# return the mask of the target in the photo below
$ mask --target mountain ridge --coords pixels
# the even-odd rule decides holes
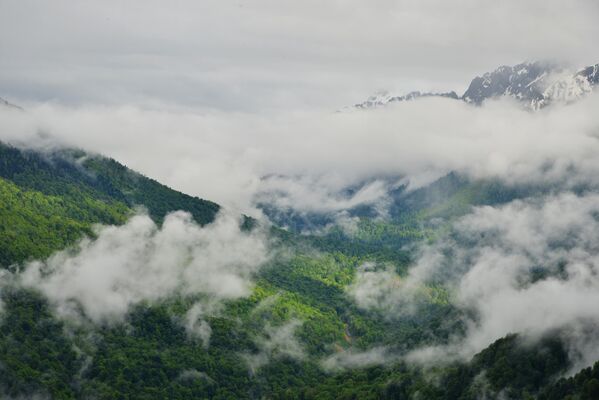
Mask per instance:
[[[385,91],[376,93],[364,101],[353,106],[354,109],[369,109],[383,107],[389,104],[404,101],[412,101],[428,97],[442,97],[463,101],[469,104],[480,105],[487,100],[504,96],[516,99],[532,110],[537,110],[554,103],[569,103],[577,100],[593,90],[599,82],[599,64],[591,65],[580,69],[573,73],[557,64],[536,61],[520,63],[514,66],[503,65],[490,72],[485,73],[472,79],[467,89],[462,96],[458,96],[455,91],[439,93],[414,91],[404,95],[393,95]]]
[[[32,256],[47,257],[53,251],[58,250],[82,235],[92,235],[91,226],[96,223],[111,224],[123,224],[132,213],[135,207],[141,205],[156,222],[161,222],[167,213],[183,209],[191,213],[197,223],[204,225],[211,222],[220,208],[217,204],[173,190],[124,166],[115,160],[73,149],[64,149],[47,152],[19,148],[0,142],[0,196],[3,202],[0,213],[4,220],[0,224],[0,264],[5,266],[24,261]],[[68,234],[63,238],[54,238],[48,231],[54,224],[60,224]],[[43,212],[44,205],[49,209]],[[18,238],[26,237],[27,241]]]
[[[291,232],[279,232],[287,254],[257,273],[252,295],[224,303],[219,311],[195,321],[210,326],[210,346],[203,345],[188,334],[184,322],[202,296],[175,295],[163,301],[133,305],[122,324],[100,326],[74,326],[55,316],[55,307],[38,291],[4,284],[0,285],[0,397],[74,399],[83,398],[180,399],[199,398],[232,399],[288,398],[293,399],[389,399],[422,398],[444,400],[480,398],[481,393],[492,397],[507,394],[509,398],[529,398],[540,390],[549,395],[586,389],[587,382],[553,382],[553,377],[567,370],[571,361],[559,336],[544,339],[532,347],[515,334],[500,338],[468,360],[433,366],[434,383],[427,368],[410,364],[392,355],[417,346],[446,342],[463,328],[445,292],[437,285],[423,286],[418,314],[390,316],[380,309],[362,309],[354,304],[347,290],[365,265],[393,263],[399,272],[410,262],[410,253],[387,247],[386,239],[395,226],[393,241],[405,240],[406,245],[430,236],[410,220],[393,226],[367,220],[354,240],[335,231],[328,237],[295,235]],[[89,229],[92,223],[124,224],[135,205],[144,205],[156,220],[176,208],[193,214],[199,206],[209,217],[219,210],[216,204],[176,192],[131,170],[116,161],[70,149],[46,153],[0,145],[0,243],[21,244],[19,261],[46,256],[76,241],[82,235],[94,235]],[[407,198],[406,210],[397,210],[398,215],[408,214],[419,222],[426,218],[435,218],[448,193],[458,194],[468,182],[453,173]],[[339,364],[340,372],[322,370],[323,361],[359,357],[356,366]],[[371,346],[391,352],[390,360],[370,355]],[[289,343],[300,343],[300,356]],[[585,378],[593,384],[590,372],[582,372]],[[246,360],[265,363],[254,367]]]
[[[0,106],[18,110],[23,111],[25,110],[23,108],[8,101],[0,97]]]

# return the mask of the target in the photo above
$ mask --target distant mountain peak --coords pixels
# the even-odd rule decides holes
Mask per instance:
[[[454,91],[442,93],[438,93],[413,91],[405,95],[392,95],[386,91],[381,91],[374,94],[362,103],[355,104],[353,108],[364,109],[375,108],[384,106],[390,103],[408,101],[429,97],[445,97],[455,99],[459,99],[459,97]]]
[[[501,96],[509,96],[521,100],[536,102],[541,101],[543,98],[541,87],[544,79],[555,67],[551,65],[538,62],[532,63],[522,63],[515,66],[501,66],[494,71],[486,73],[473,79],[465,93],[463,94],[462,99],[467,102],[479,105],[483,103],[486,99]]]
[[[445,97],[463,101],[470,104],[479,105],[489,99],[503,97],[511,97],[523,103],[525,107],[535,110],[542,108],[552,103],[569,103],[577,100],[593,90],[594,86],[599,84],[599,64],[592,65],[581,69],[574,73],[557,64],[537,61],[535,62],[526,62],[511,66],[503,65],[491,72],[487,72],[473,79],[464,94],[460,97],[453,91],[445,93],[422,93],[418,91],[411,92],[405,95],[393,95],[387,92],[379,92],[372,96],[362,103],[355,104],[352,108],[365,109],[381,107],[393,102],[408,101],[426,97]]]
[[[24,109],[21,107],[11,103],[4,99],[0,97],[0,107],[6,107],[23,111]]]
[[[513,67],[505,66],[500,67],[494,71],[486,73],[481,77],[474,78],[462,98],[466,102],[481,105],[486,99],[508,96],[519,100],[532,109],[539,109],[555,102],[567,103],[577,100],[593,90],[593,86],[599,82],[599,64],[584,68],[574,73],[556,64],[537,62],[519,64]]]

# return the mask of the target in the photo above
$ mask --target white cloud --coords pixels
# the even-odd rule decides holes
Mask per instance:
[[[387,347],[376,347],[363,351],[348,350],[336,353],[324,359],[321,363],[322,367],[328,371],[334,371],[336,372],[344,369],[363,368],[378,365],[385,365],[399,360],[401,358],[396,354],[391,353]]]
[[[98,227],[96,239],[84,239],[73,248],[57,252],[46,261],[38,261],[27,264],[19,277],[23,285],[38,289],[47,296],[60,315],[67,317],[79,317],[81,313],[94,322],[107,323],[123,319],[130,306],[144,301],[151,302],[160,300],[172,295],[204,294],[213,302],[226,299],[232,299],[248,295],[252,288],[251,276],[269,258],[266,238],[257,232],[248,233],[240,231],[238,219],[221,213],[214,222],[204,227],[196,225],[189,214],[184,212],[176,212],[168,215],[159,229],[147,215],[135,215],[124,226],[110,226]],[[191,328],[201,328],[192,324]]]
[[[535,113],[527,112],[508,100],[492,102],[480,108],[447,99],[431,99],[399,104],[378,110],[349,113],[297,113],[263,116],[233,113],[215,113],[201,114],[186,112],[152,111],[131,107],[92,107],[70,108],[48,105],[33,106],[27,113],[0,111],[0,140],[39,142],[38,132],[49,134],[61,142],[108,155],[143,173],[180,190],[256,215],[255,202],[260,199],[268,199],[282,207],[292,206],[299,210],[339,211],[360,204],[385,204],[388,189],[394,187],[402,175],[415,188],[454,169],[477,177],[498,177],[511,181],[556,182],[567,185],[598,180],[599,164],[596,155],[599,150],[599,119],[595,111],[599,105],[599,95],[595,94],[573,105],[550,107]],[[354,194],[343,193],[345,187],[366,183],[366,187]]]
[[[209,346],[212,330],[209,324],[204,317],[207,315],[213,315],[221,309],[222,304],[218,302],[218,297],[214,298],[208,298],[203,301],[196,302],[186,313],[184,319],[184,325],[187,333],[190,338],[200,340],[205,349]]]
[[[412,292],[404,287],[404,283],[396,272],[390,267],[385,268],[377,271],[372,263],[367,263],[359,267],[354,281],[348,288],[348,293],[354,300],[359,307],[366,309],[378,309],[399,314],[404,306],[412,307]],[[406,296],[406,291],[411,294]]]
[[[204,372],[193,369],[189,369],[181,372],[177,379],[177,380],[181,381],[186,382],[201,380],[205,381],[213,384],[214,380]]]
[[[254,199],[258,203],[271,204],[281,210],[292,209],[301,210],[305,212],[332,212],[349,209],[361,205],[375,205],[385,201],[388,192],[392,185],[381,179],[376,179],[372,182],[366,183],[354,193],[349,194],[338,192],[344,188],[339,185],[347,181],[344,177],[327,174],[315,176],[307,175],[293,177],[280,175],[276,176],[266,176],[261,180],[259,190]]]
[[[424,255],[410,272],[406,280],[422,284],[443,279],[446,285],[455,291],[455,304],[465,311],[466,337],[455,338],[454,344],[416,350],[407,358],[411,360],[430,360],[445,356],[469,357],[487,346],[495,340],[510,333],[520,333],[529,338],[537,338],[550,333],[558,333],[564,337],[577,367],[587,365],[599,357],[596,335],[589,335],[599,324],[599,311],[596,306],[599,300],[599,194],[578,195],[565,193],[543,199],[516,201],[500,207],[480,207],[454,224],[454,234],[451,238],[424,249]],[[391,300],[400,296],[395,293]]]
[[[273,359],[288,358],[297,360],[301,360],[305,358],[305,353],[303,347],[298,341],[295,335],[296,330],[302,325],[302,322],[297,320],[291,320],[279,326],[272,326],[267,323],[264,329],[263,335],[256,338],[255,342],[259,350],[258,353],[242,355],[253,373]]]

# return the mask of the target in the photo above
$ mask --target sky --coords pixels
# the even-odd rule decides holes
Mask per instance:
[[[141,1],[0,0],[0,97],[24,105],[39,102],[52,102],[70,106],[93,105],[132,105],[144,108],[187,109],[197,112],[215,111],[265,113],[295,110],[332,110],[361,101],[374,92],[384,90],[400,93],[416,90],[463,92],[473,77],[504,64],[511,65],[527,60],[554,60],[580,66],[596,63],[599,3],[592,0],[543,0],[517,1],[467,0],[445,1],[420,0],[326,1],[237,0],[233,1],[209,0]]]

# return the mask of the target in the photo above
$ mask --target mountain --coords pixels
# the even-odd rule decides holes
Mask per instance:
[[[470,104],[480,105],[486,100],[505,96],[513,98],[521,102],[528,108],[535,110],[542,108],[552,103],[570,103],[582,97],[593,90],[594,86],[599,83],[599,64],[586,67],[573,74],[566,69],[552,63],[534,62],[532,63],[523,63],[513,66],[500,66],[495,70],[474,78],[465,92],[461,97],[452,92],[444,93],[427,93],[413,92],[404,96],[397,96],[384,92],[373,95],[363,102],[355,105],[355,109],[366,109],[380,107],[394,102],[414,100],[425,97],[445,97],[463,101]]]
[[[522,63],[513,67],[507,66],[501,66],[492,72],[488,72],[472,80],[469,87],[461,98],[466,102],[480,105],[487,99],[494,98],[500,96],[509,96],[528,103],[536,104],[544,99],[541,88],[543,83],[543,79],[554,69],[551,65],[542,63]]]
[[[72,242],[83,235],[90,235],[92,224],[121,224],[131,215],[133,208],[142,205],[156,221],[161,221],[168,212],[183,209],[191,213],[198,223],[205,224],[211,222],[220,208],[217,204],[180,193],[129,169],[114,160],[78,150],[64,149],[43,152],[17,148],[0,142],[0,218],[0,265],[8,266],[31,258],[43,258]]]
[[[6,107],[14,109],[23,111],[23,108],[14,104],[11,103],[4,99],[0,97],[0,107]]]
[[[241,217],[226,225],[219,204],[178,192],[107,157],[71,148],[41,149],[0,143],[0,398],[103,399],[460,399],[596,399],[599,392],[599,364],[580,370],[580,354],[571,349],[579,337],[569,327],[551,329],[535,337],[500,326],[474,350],[458,357],[439,353],[431,363],[412,362],[421,350],[452,349],[484,318],[460,302],[457,277],[464,265],[491,254],[502,262],[502,228],[461,232],[456,226],[468,216],[500,210],[522,210],[562,191],[558,184],[510,184],[497,179],[476,179],[453,172],[417,190],[408,190],[398,176],[372,178],[343,189],[334,195],[345,200],[377,181],[387,188],[384,216],[373,205],[362,205],[338,212],[302,212],[258,203],[273,225]],[[439,96],[478,105],[498,96],[511,96],[534,110],[554,102],[571,102],[593,89],[599,80],[598,65],[570,74],[547,64],[533,63],[501,68],[474,79],[462,98],[455,93],[411,93],[402,97],[382,93],[354,107],[363,109]],[[562,230],[557,226],[546,251],[557,249],[556,266],[543,264],[542,257],[515,278],[514,296],[541,282],[559,286],[569,278],[567,256],[581,257],[576,229]],[[428,280],[412,281],[410,273],[422,261],[439,263],[439,273]],[[595,336],[593,313],[578,322],[586,338]],[[421,258],[428,245],[439,247],[440,262]],[[256,251],[266,253],[262,263],[243,269]],[[570,197],[595,189],[567,186]],[[586,213],[578,226],[593,225],[595,214]],[[93,313],[104,307],[113,318],[99,318]],[[188,282],[196,280],[203,284],[189,291]],[[542,249],[542,233],[534,239]],[[525,217],[517,229],[526,229]],[[476,218],[467,226],[480,226]]]
[[[573,75],[568,74],[562,75],[556,79],[550,80],[548,85],[542,94],[542,100],[536,107],[542,107],[553,102],[569,103],[577,100],[593,90],[595,85],[599,84],[599,64],[587,67],[579,71]]]
[[[428,92],[422,93],[418,91],[415,91],[403,96],[398,96],[392,95],[387,92],[380,92],[373,95],[363,102],[354,105],[355,108],[362,109],[381,107],[390,103],[408,101],[429,97],[444,97],[454,99],[459,99],[458,95],[453,91],[445,93],[432,93]]]
[[[474,204],[502,203],[537,192],[509,188],[499,182],[469,180],[456,174],[451,174],[413,193],[397,188],[390,220],[381,220],[359,210],[356,231],[349,235],[334,227],[326,234],[299,234],[274,227],[269,232],[274,258],[252,275],[253,284],[249,296],[229,299],[213,310],[203,309],[203,322],[210,335],[209,346],[189,335],[187,318],[206,295],[175,293],[157,300],[131,304],[123,321],[96,325],[90,321],[80,324],[57,316],[57,307],[38,290],[20,286],[18,279],[0,281],[0,395],[9,398],[185,399],[194,398],[235,399],[285,398],[296,399],[426,399],[530,398],[539,394],[552,399],[560,393],[594,393],[596,370],[582,370],[580,380],[555,380],[572,366],[566,347],[558,333],[531,345],[515,334],[500,338],[469,360],[440,363],[431,370],[403,360],[402,355],[419,346],[444,344],[464,330],[459,311],[450,301],[450,294],[436,283],[419,287],[418,313],[390,314],[383,309],[363,309],[353,301],[350,290],[365,265],[392,265],[402,274],[414,255],[411,245],[432,239],[446,228],[433,221],[462,215]],[[114,160],[75,149],[40,151],[0,144],[0,267],[18,274],[28,259],[43,259],[62,249],[74,256],[80,238],[94,242],[97,223],[124,227],[136,206],[143,206],[158,225],[165,221],[166,212],[187,210],[198,224],[209,227],[220,207],[214,203],[180,193],[133,171]],[[221,252],[228,253],[227,242],[217,241]],[[128,289],[117,285],[116,293]]]
[[[488,99],[504,96],[513,97],[532,109],[538,109],[555,102],[565,103],[575,101],[591,91],[598,81],[599,64],[585,68],[573,74],[554,65],[536,62],[519,64],[513,67],[505,66],[500,67],[494,71],[473,79],[469,87],[461,98],[465,101],[479,105]]]

